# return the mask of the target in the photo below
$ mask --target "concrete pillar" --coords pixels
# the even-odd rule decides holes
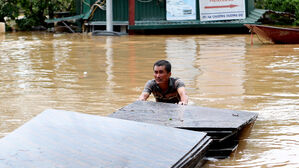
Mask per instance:
[[[106,31],[111,32],[113,31],[113,11],[112,0],[106,0]]]
[[[4,22],[0,22],[0,33],[5,33],[5,23]]]
[[[123,25],[121,25],[120,28],[120,32],[125,33],[127,33],[127,26]]]

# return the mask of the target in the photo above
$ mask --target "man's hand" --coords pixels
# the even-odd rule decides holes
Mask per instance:
[[[181,100],[178,104],[183,105],[187,105],[188,103],[188,97],[185,90],[185,87],[179,87],[181,88],[177,88],[179,89],[177,90],[180,96]]]
[[[187,105],[189,103],[180,101],[178,104],[181,105]]]
[[[146,101],[150,95],[150,94],[146,92],[142,92],[142,94],[140,95],[138,100],[142,101]]]

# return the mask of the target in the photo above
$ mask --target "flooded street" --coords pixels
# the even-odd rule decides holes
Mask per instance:
[[[162,35],[107,37],[92,36],[85,34],[56,34],[32,32],[28,33],[8,33],[4,35],[0,34],[0,139],[8,134],[46,109],[60,109],[104,116],[108,115],[120,108],[137,100],[146,82],[153,77],[152,67],[154,62],[160,59],[167,59],[173,64],[172,75],[184,80],[189,98],[189,104],[208,107],[257,112],[259,116],[249,135],[243,136],[236,151],[227,159],[207,162],[206,167],[299,167],[298,155],[299,143],[299,45],[280,45],[262,44],[255,36],[254,45],[250,46],[250,35]],[[154,101],[153,95],[149,99]]]

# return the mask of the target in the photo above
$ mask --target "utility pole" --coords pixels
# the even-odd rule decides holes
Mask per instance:
[[[109,32],[113,32],[113,13],[112,0],[106,0],[106,31]]]

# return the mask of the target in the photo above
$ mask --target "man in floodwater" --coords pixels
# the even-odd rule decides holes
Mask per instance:
[[[146,101],[152,92],[157,102],[176,103],[183,105],[187,105],[188,103],[188,96],[186,95],[185,86],[183,82],[183,81],[178,78],[171,77],[171,65],[168,61],[164,60],[160,60],[155,63],[153,67],[154,75],[154,79],[150,80],[147,82],[143,91],[139,98],[139,100]]]

